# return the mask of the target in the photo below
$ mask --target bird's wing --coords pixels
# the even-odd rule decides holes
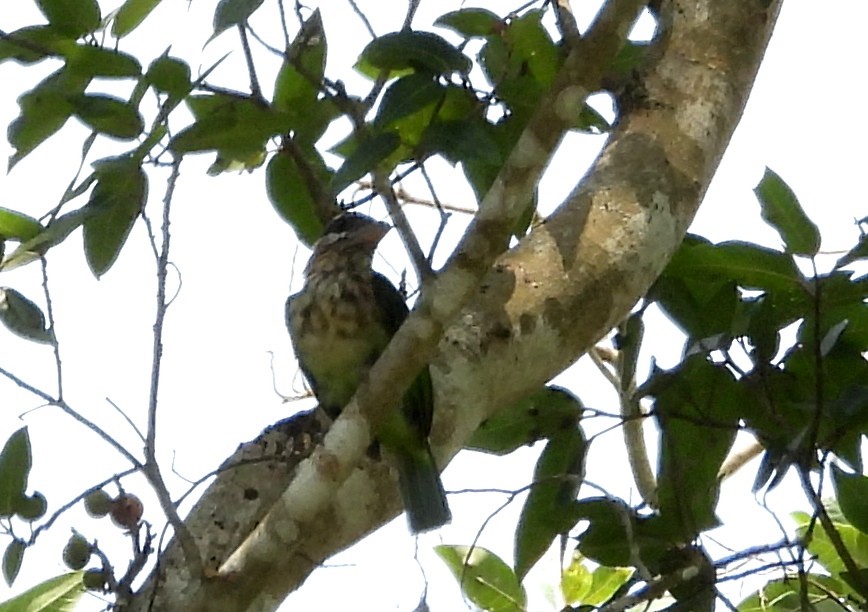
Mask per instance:
[[[424,440],[427,446],[427,437],[430,432],[433,416],[433,395],[432,384],[429,370],[427,366],[422,369],[405,394],[403,400],[403,414],[412,426],[413,437],[418,436]],[[387,329],[390,337],[396,332],[408,315],[409,310],[401,294],[387,278],[376,272],[373,275],[372,285],[376,302],[380,308],[383,326]]]

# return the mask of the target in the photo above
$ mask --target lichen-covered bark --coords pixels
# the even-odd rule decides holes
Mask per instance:
[[[653,62],[627,90],[620,122],[590,172],[552,216],[484,270],[477,269],[502,241],[504,226],[497,199],[509,200],[522,185],[506,180],[497,183],[456,257],[433,283],[372,372],[371,377],[310,458],[291,471],[291,483],[284,494],[243,543],[216,566],[214,575],[200,583],[190,580],[180,565],[154,574],[129,609],[146,610],[153,594],[160,610],[272,610],[326,558],[357,540],[398,513],[398,499],[387,467],[362,460],[370,437],[362,413],[375,420],[429,358],[433,366],[438,403],[432,442],[442,458],[454,456],[482,420],[535,389],[579,357],[625,315],[650,286],[680,242],[699,205],[743,109],[779,9],[780,1],[748,0],[683,0],[661,3],[661,21],[667,27]],[[547,106],[553,122],[576,91],[566,79],[558,96]],[[225,485],[212,486],[201,503],[228,493],[218,490]],[[207,547],[208,538],[196,533],[201,545]],[[202,558],[209,559],[214,552],[206,548]],[[576,168],[576,181],[586,172]]]

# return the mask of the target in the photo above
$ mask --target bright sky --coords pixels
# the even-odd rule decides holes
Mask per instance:
[[[183,478],[195,479],[213,469],[241,442],[255,437],[265,426],[312,403],[283,404],[272,389],[271,352],[279,391],[288,395],[303,390],[283,323],[283,300],[300,279],[292,277],[292,260],[307,256],[267,202],[262,173],[205,177],[209,155],[186,160],[174,202],[172,259],[184,280],[166,319],[159,439],[160,457]],[[692,230],[714,239],[751,239],[777,246],[777,236],[761,222],[752,189],[768,165],[787,180],[823,233],[825,250],[847,249],[856,233],[852,220],[868,214],[864,193],[865,144],[868,140],[868,123],[861,120],[868,87],[853,69],[861,56],[868,5],[861,0],[831,0],[825,3],[787,2],[745,114]],[[49,270],[63,359],[67,401],[136,451],[141,445],[106,397],[142,426],[150,373],[154,275],[144,228],[139,223],[114,268],[98,282],[88,273],[77,235],[50,253]],[[422,571],[412,560],[416,546],[401,517],[354,549],[331,560],[285,603],[285,609],[344,610],[349,602],[364,609],[413,610],[425,585]],[[65,417],[0,379],[0,443],[24,423],[30,427],[35,459],[30,486],[47,494],[50,510],[121,468],[118,455]],[[54,206],[70,179],[85,130],[74,122],[0,180],[0,205],[38,215]],[[215,2],[163,3],[154,16],[154,26],[125,38],[121,49],[145,56],[144,65],[172,44],[172,53],[204,67],[238,45],[230,31],[203,50]],[[457,586],[430,548],[439,543],[470,544],[485,517],[504,500],[500,495],[465,494],[450,497],[455,523],[418,540],[418,556],[430,581],[429,600],[432,610],[456,610]],[[73,525],[100,543],[123,566],[125,545],[119,531],[87,518],[79,508],[67,514],[26,558],[13,590],[0,585],[0,600],[47,577],[65,572],[59,552]],[[517,488],[529,482],[537,449],[526,449],[506,459],[463,452],[444,473],[445,488]],[[735,547],[759,544],[780,537],[772,520],[751,496],[729,499],[729,491],[748,491],[755,470],[748,468],[724,487],[720,512],[724,522],[738,517],[737,527],[717,536]],[[555,206],[592,159],[602,139],[572,137],[564,146],[540,189],[545,210]],[[0,365],[52,392],[55,373],[50,349],[27,343],[0,329]],[[332,74],[352,60],[364,43],[359,22],[344,2],[329,2],[324,10]],[[594,444],[588,477],[629,500],[638,500],[625,469],[620,433],[615,432]],[[43,78],[53,67],[35,71],[8,63],[0,65],[0,118],[5,127],[17,114],[16,96]],[[587,405],[615,407],[614,398],[591,368],[584,363],[560,375],[556,382],[575,388]],[[509,560],[520,500],[492,521],[479,542]],[[554,556],[530,575],[531,610],[551,610],[545,585],[558,584]],[[2,274],[0,285],[13,287],[41,303],[40,273],[36,265]],[[444,202],[470,203],[469,191],[456,186],[460,172],[440,163],[435,166]],[[39,21],[37,10],[22,2],[0,12],[0,28],[7,31]],[[373,1],[360,3],[380,34],[400,27],[401,16]],[[682,348],[664,330],[652,338],[653,355],[662,367],[674,365]],[[244,89],[242,59],[236,51],[220,69],[216,83]],[[388,236],[377,267],[402,269],[397,236]],[[415,23],[420,28],[457,3],[424,2]],[[161,521],[142,481],[130,480],[126,487],[146,500],[146,518]],[[439,250],[441,261],[460,233],[460,220]],[[413,218],[419,228],[433,223],[431,212],[414,210]],[[770,499],[801,499],[797,491],[784,485]],[[152,206],[163,197],[159,177],[151,179]],[[254,19],[253,26],[266,33],[273,15]],[[173,491],[184,491],[182,478],[172,478]],[[12,153],[5,141],[0,144],[2,159]],[[274,78],[265,71],[260,77],[265,84]],[[347,78],[350,89],[362,83]]]

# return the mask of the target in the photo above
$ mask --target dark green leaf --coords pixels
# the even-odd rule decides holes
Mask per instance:
[[[144,127],[143,120],[136,107],[122,100],[111,96],[99,94],[82,94],[71,99],[76,115],[87,125],[94,130],[121,139],[131,139],[140,135]]]
[[[843,267],[857,261],[868,258],[868,234],[861,234],[858,243],[846,254],[839,259],[836,264],[836,269]]]
[[[311,154],[316,156],[315,160],[310,160],[304,173],[290,154],[283,152],[274,155],[269,162],[266,171],[266,186],[270,201],[281,217],[290,224],[299,238],[307,245],[312,245],[322,234],[324,225],[318,213],[318,200],[325,197],[330,176],[328,171],[318,154],[314,149]]]
[[[487,612],[524,612],[526,608],[526,595],[517,578],[509,566],[493,553],[481,547],[453,546],[441,545],[435,547],[435,551],[451,570],[456,580],[462,581],[460,585],[465,596],[474,604]]]
[[[684,543],[690,542],[703,531],[718,524],[714,511],[717,504],[719,489],[718,471],[733,444],[738,428],[738,421],[749,399],[742,396],[742,389],[725,367],[711,363],[702,356],[697,355],[686,360],[677,369],[667,372],[657,371],[646,388],[655,397],[654,410],[661,430],[660,455],[658,474],[658,500],[661,522]]]
[[[62,612],[73,610],[76,604],[85,594],[82,584],[82,572],[71,572],[47,580],[16,596],[0,604],[0,612],[20,612],[24,611],[41,612]]]
[[[10,517],[14,512],[17,501],[24,495],[31,466],[31,447],[27,427],[21,427],[9,437],[0,453],[0,517]]]
[[[471,69],[471,62],[463,53],[440,36],[432,33],[420,31],[403,30],[403,31],[387,34],[372,41],[362,52],[356,69],[367,75],[377,75],[379,71],[396,72],[407,70],[414,70],[443,75],[447,75],[457,72],[466,74]]]
[[[190,79],[191,73],[189,65],[182,60],[164,54],[152,62],[146,74],[148,82],[157,90],[176,98],[183,98],[192,88]]]
[[[64,48],[63,54],[67,61],[68,70],[86,77],[93,77],[114,78],[137,77],[141,75],[141,66],[138,60],[130,55],[116,50],[98,47],[91,45],[82,44]]]
[[[477,8],[467,8],[443,14],[433,24],[449,29],[467,38],[474,37],[483,37],[497,34],[503,23],[502,19],[494,13],[485,9]]]
[[[0,266],[1,270],[9,270],[22,266],[35,260],[50,248],[61,242],[73,231],[84,222],[87,212],[83,210],[77,210],[58,217],[47,226],[42,232],[23,243],[11,254],[6,257]]]
[[[94,31],[99,27],[101,19],[100,9],[96,0],[36,0],[38,6],[51,25],[59,31],[72,37],[76,38]]]
[[[482,423],[467,444],[468,448],[500,455],[509,453],[522,446],[531,444],[537,440],[551,438],[566,430],[574,430],[579,419],[583,408],[578,398],[560,387],[547,387],[504,409]]]
[[[137,162],[126,158],[118,158],[102,162],[96,169],[97,181],[86,207],[90,212],[84,222],[84,246],[86,258],[90,269],[97,278],[101,277],[114,263],[147,199],[147,177]]]
[[[763,219],[779,233],[786,246],[787,252],[798,255],[815,256],[820,249],[820,236],[818,228],[807,216],[790,187],[773,171],[766,168],[764,176],[754,190],[761,206]]]
[[[576,523],[575,500],[584,475],[584,464],[587,442],[580,428],[576,427],[560,432],[551,438],[539,458],[535,470],[533,484],[522,510],[515,536],[515,571],[520,581],[549,548],[556,537],[569,531]]]
[[[51,26],[45,25],[29,26],[10,33],[0,40],[0,62],[11,59],[23,64],[30,64],[59,53],[59,49],[64,48],[73,43],[73,39],[63,34]]]
[[[400,138],[395,133],[387,132],[373,137],[363,141],[345,161],[332,179],[332,189],[335,195],[357,180],[373,170],[400,146]]]
[[[864,534],[868,534],[868,477],[860,474],[849,474],[833,463],[832,468],[832,478],[836,493],[838,503],[843,514],[850,523]]]
[[[0,239],[14,239],[19,241],[23,241],[31,239],[44,229],[39,221],[28,215],[15,211],[6,208],[0,207]]]
[[[500,159],[500,151],[496,142],[489,133],[488,126],[482,119],[474,117],[465,120],[447,121],[437,121],[430,124],[426,129],[418,148],[421,154],[426,155],[439,154],[453,164],[473,160],[484,163],[488,166],[496,167]]]
[[[125,0],[115,15],[112,27],[112,35],[117,38],[121,38],[127,35],[140,25],[149,14],[160,4],[161,0]]]
[[[588,498],[576,503],[576,518],[588,520],[588,527],[578,538],[578,547],[583,555],[600,564],[611,567],[626,567],[631,565],[637,552],[641,560],[647,564],[654,562],[671,546],[670,540],[662,537],[656,532],[650,520],[640,518],[633,509],[626,505],[623,501],[609,498]],[[629,535],[627,528],[628,524],[630,528]]]
[[[262,5],[263,0],[220,0],[215,10],[213,21],[214,32],[211,37],[212,40],[228,28],[245,23],[250,16]]]
[[[4,579],[8,586],[12,585],[16,578],[20,569],[26,547],[26,543],[20,539],[14,538],[7,546],[3,556],[2,567]]]
[[[15,514],[25,521],[32,522],[44,516],[47,509],[47,501],[43,494],[38,491],[29,496],[24,496],[20,497],[15,506]]]
[[[40,308],[34,303],[15,290],[7,287],[0,288],[0,321],[11,331],[22,338],[41,343],[50,343],[53,338],[52,333],[45,328],[45,318]]]
[[[386,89],[376,117],[374,121],[375,126],[379,129],[387,128],[395,121],[433,104],[442,99],[446,89],[427,74],[413,74],[398,79]]]
[[[62,68],[49,76],[28,92],[19,97],[18,102],[22,113],[8,126],[7,137],[16,150],[9,162],[10,169],[45,140],[61,128],[75,110],[70,100],[83,92],[90,79],[73,73]]]
[[[683,278],[706,279],[713,277],[735,281],[743,288],[773,291],[801,291],[807,284],[803,276],[789,256],[754,244],[736,241],[720,243],[716,245],[694,240],[683,244],[670,261],[667,272]]]

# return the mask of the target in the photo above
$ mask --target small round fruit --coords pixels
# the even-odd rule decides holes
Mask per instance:
[[[82,583],[85,588],[89,590],[104,590],[106,585],[105,575],[102,569],[92,568],[85,572],[82,577]]]
[[[47,502],[45,496],[38,492],[28,497],[21,497],[16,507],[16,514],[23,520],[32,522],[44,516],[47,509]]]
[[[122,494],[115,499],[112,503],[110,513],[113,523],[119,527],[127,529],[134,529],[139,523],[143,514],[143,505],[141,501],[137,496],[130,494]]]
[[[90,545],[84,537],[79,534],[74,533],[70,538],[63,550],[63,560],[67,567],[72,570],[81,570],[89,561],[91,554]]]
[[[110,495],[102,489],[98,489],[88,494],[84,499],[84,506],[87,513],[94,518],[99,518],[105,516],[111,511],[112,505],[112,499]]]

